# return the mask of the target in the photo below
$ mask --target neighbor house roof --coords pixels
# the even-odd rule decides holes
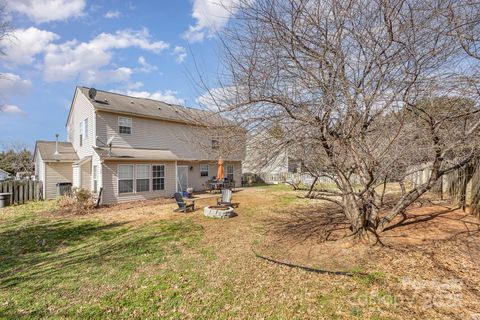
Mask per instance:
[[[12,175],[8,172],[2,169],[0,169],[0,173],[2,173],[8,176]]]
[[[55,154],[56,150],[56,141],[37,141],[35,149],[35,155],[37,151],[37,149],[40,154],[43,161],[58,161],[73,162],[79,160],[79,158],[70,142],[58,142],[58,154]]]
[[[141,116],[145,117],[185,123],[202,125],[209,124],[213,124],[217,125],[221,123],[232,123],[211,111],[191,108],[171,104],[147,98],[134,97],[112,92],[97,90],[94,99],[90,98],[88,93],[90,88],[86,87],[77,87],[80,91],[92,104],[96,110]]]
[[[161,161],[174,161],[179,159],[172,151],[163,149],[159,149],[123,148],[112,148],[109,155],[109,148],[95,148],[96,153],[99,155],[102,160],[138,160]]]

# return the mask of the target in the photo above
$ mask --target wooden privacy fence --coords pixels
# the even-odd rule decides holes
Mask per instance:
[[[17,181],[8,181],[0,182],[0,193],[12,193],[11,203],[22,204],[29,201],[36,201],[42,199],[42,189],[43,185],[41,181],[23,180]]]

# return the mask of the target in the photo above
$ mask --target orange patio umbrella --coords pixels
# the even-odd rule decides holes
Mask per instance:
[[[218,162],[217,177],[218,180],[223,180],[225,176],[224,171],[224,163],[222,158],[220,158]]]

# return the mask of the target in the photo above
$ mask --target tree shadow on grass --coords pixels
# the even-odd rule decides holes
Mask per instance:
[[[193,230],[191,226],[178,223],[160,223],[143,228],[131,228],[123,226],[128,222],[119,223],[103,224],[93,221],[85,221],[63,220],[31,225],[26,225],[0,233],[0,284],[0,288],[16,286],[25,282],[35,286],[39,290],[44,289],[37,280],[51,280],[58,276],[62,279],[66,279],[83,276],[79,273],[91,266],[96,273],[101,265],[108,264],[118,270],[123,264],[127,267],[134,267],[138,261],[147,259],[149,255],[160,259],[168,249],[176,249],[172,246],[181,240],[183,234],[188,234]],[[127,264],[132,259],[132,266]]]
[[[269,231],[281,241],[281,239],[291,242],[297,243],[304,242],[308,240],[312,240],[316,242],[335,241],[343,238],[349,235],[349,225],[342,211],[335,207],[321,206],[311,206],[309,207],[302,207],[294,208],[284,212],[280,217],[271,218],[265,221]]]
[[[285,211],[280,215],[268,218],[265,222],[268,237],[261,250],[270,253],[267,255],[275,258],[260,257],[266,260],[314,272],[337,274],[344,274],[344,271],[327,271],[303,266],[307,264],[317,263],[323,266],[331,265],[335,270],[339,265],[341,269],[350,268],[346,265],[362,264],[369,260],[371,254],[382,248],[422,252],[437,243],[442,243],[448,246],[455,246],[455,240],[468,241],[470,254],[476,257],[480,252],[480,248],[478,244],[480,239],[480,222],[469,215],[447,207],[431,203],[427,205],[415,203],[404,219],[398,218],[391,227],[381,234],[379,245],[374,248],[370,245],[350,241],[351,235],[348,222],[342,211],[334,207],[318,205],[314,206],[293,208]],[[292,261],[301,261],[301,263],[292,263]],[[356,247],[357,244],[364,244],[360,247]]]
[[[63,221],[45,222],[40,224],[24,225],[0,233],[0,267],[0,286],[4,287],[18,284],[23,281],[39,276],[51,274],[59,270],[59,266],[64,267],[94,258],[94,254],[87,249],[95,245],[89,241],[93,238],[101,238],[108,235],[108,231],[120,227],[125,223],[116,223],[104,225],[91,221],[79,223],[67,220]],[[90,243],[83,246],[82,242]]]

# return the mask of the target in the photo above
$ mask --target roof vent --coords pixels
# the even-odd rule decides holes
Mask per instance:
[[[158,110],[162,110],[162,108],[160,107],[158,107]]]
[[[55,147],[55,151],[54,155],[59,155],[58,146],[58,140],[59,134],[55,134],[56,140]]]
[[[129,102],[132,104],[134,104],[134,101],[132,100]]]
[[[108,101],[105,97],[104,102],[107,103],[108,103]]]

